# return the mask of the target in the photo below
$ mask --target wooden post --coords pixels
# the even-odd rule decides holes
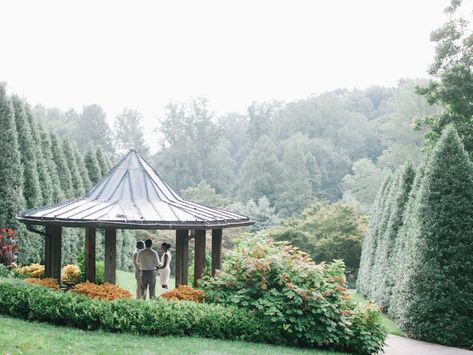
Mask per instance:
[[[206,240],[206,230],[195,230],[195,248],[194,271],[194,287],[197,287],[198,280],[202,277],[204,271],[205,265]]]
[[[85,244],[85,266],[86,280],[95,284],[96,280],[96,229],[93,227],[86,227]]]
[[[116,237],[117,233],[116,229],[105,229],[105,247],[104,262],[105,270],[104,281],[112,284],[116,284],[116,260],[117,256],[116,243]]]
[[[216,271],[217,270],[221,270],[222,266],[222,229],[212,229],[212,276],[214,276]]]
[[[177,287],[180,285],[188,285],[188,230],[176,230],[176,251],[175,274],[175,286]]]
[[[62,245],[62,240],[61,236],[62,230],[60,226],[46,226],[45,249],[45,276],[56,279],[60,284],[61,278],[61,266],[62,259],[61,255]]]

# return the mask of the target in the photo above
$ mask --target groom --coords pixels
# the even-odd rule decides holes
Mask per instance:
[[[142,299],[146,299],[146,291],[149,287],[149,295],[150,299],[155,299],[156,274],[156,270],[159,263],[159,257],[157,252],[152,249],[152,240],[148,238],[145,242],[145,249],[141,250],[138,254],[137,260],[141,267],[141,291]]]

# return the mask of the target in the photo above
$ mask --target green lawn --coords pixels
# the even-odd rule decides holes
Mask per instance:
[[[134,272],[129,272],[118,270],[117,271],[117,284],[121,287],[128,290],[135,296],[136,288],[136,283],[135,279]],[[170,277],[170,285],[168,285],[170,289],[173,289],[175,285],[175,281],[174,277]],[[159,274],[157,278],[156,292],[162,292],[162,290],[159,283]]]
[[[98,331],[85,331],[71,328],[54,326],[42,323],[25,321],[0,315],[0,328],[2,332],[0,339],[0,353],[8,353],[12,355],[29,353],[30,354],[171,354],[250,354],[254,355],[265,354],[271,355],[300,354],[334,355],[342,353],[308,350],[235,341],[226,341],[189,337],[156,337],[109,333]]]
[[[406,335],[402,332],[394,321],[387,317],[387,315],[383,313],[382,316],[382,323],[387,332],[387,333],[395,335],[404,336]],[[364,296],[356,292],[355,290],[351,290],[352,299],[354,302],[364,304],[362,303],[367,303],[368,301]]]

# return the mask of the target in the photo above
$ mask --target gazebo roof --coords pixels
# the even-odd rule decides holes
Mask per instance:
[[[18,219],[25,223],[46,225],[110,227],[128,229],[199,229],[220,228],[249,225],[254,223],[246,216],[217,208],[213,208],[184,200],[172,189],[136,151],[132,150],[82,198],[68,201],[61,203],[27,210],[19,215]]]

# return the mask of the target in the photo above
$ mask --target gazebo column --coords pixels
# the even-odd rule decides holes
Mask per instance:
[[[105,247],[104,264],[105,270],[104,281],[112,284],[116,284],[116,260],[117,256],[116,243],[116,237],[117,233],[116,229],[105,229]]]
[[[61,278],[61,260],[62,238],[61,239],[62,230],[60,226],[46,226],[45,247],[45,276],[50,278],[54,278],[60,282]]]
[[[222,266],[222,230],[221,228],[219,229],[212,229],[212,250],[211,248],[212,256],[212,276],[214,276],[216,271],[217,270],[221,270]]]
[[[85,240],[85,266],[86,280],[95,284],[96,280],[96,229],[93,227],[86,227]]]
[[[206,230],[195,230],[195,248],[194,271],[194,287],[197,287],[198,280],[201,279],[204,271],[205,265],[206,240]]]
[[[180,285],[187,285],[188,283],[188,230],[176,230],[176,250],[175,273],[175,286],[177,287]]]

